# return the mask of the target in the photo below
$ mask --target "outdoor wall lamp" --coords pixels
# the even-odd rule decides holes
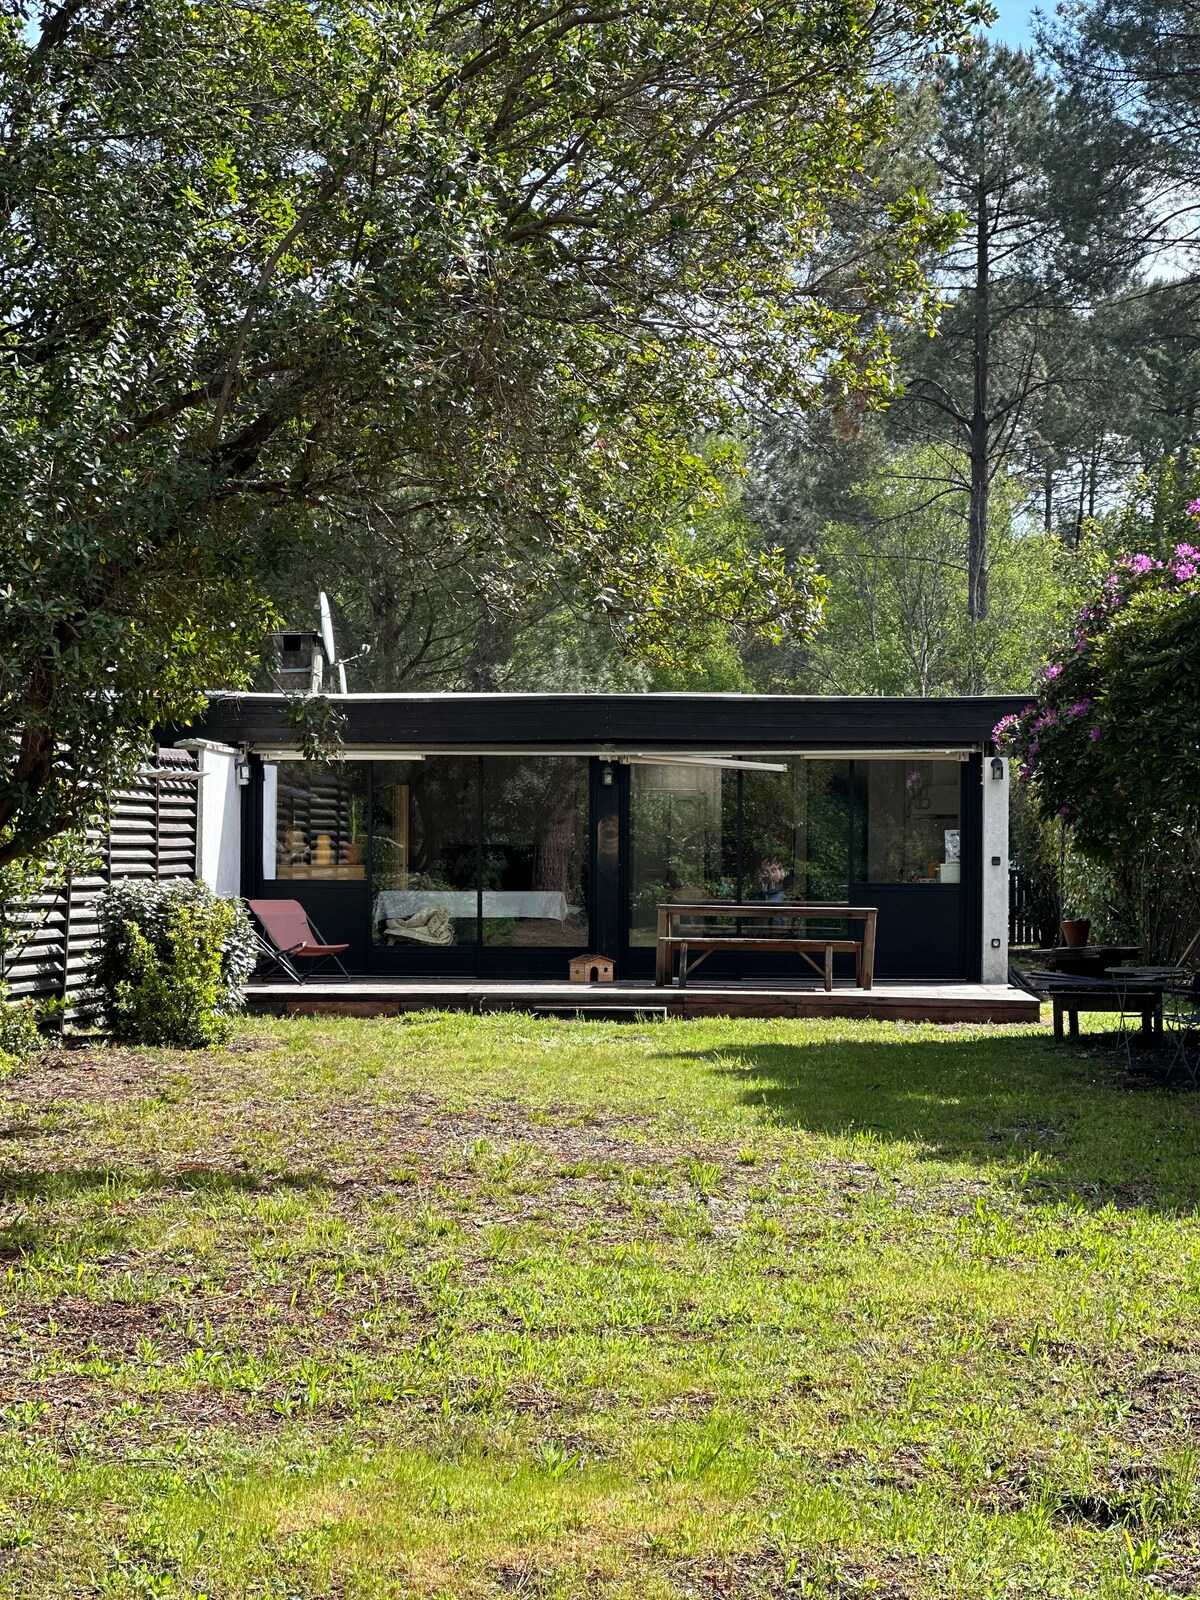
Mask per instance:
[[[244,755],[240,755],[235,762],[234,767],[236,784],[240,787],[248,786],[251,780],[251,765],[249,759]]]
[[[994,780],[1003,780],[1005,773],[1004,760],[998,756],[994,756],[991,761],[991,775]]]
[[[601,782],[604,787],[609,787],[613,786],[614,780],[614,770],[612,764],[606,762],[602,768],[601,777]]]

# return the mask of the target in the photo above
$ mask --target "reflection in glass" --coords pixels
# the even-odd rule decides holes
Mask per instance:
[[[299,761],[277,763],[271,783],[265,786],[273,801],[274,878],[358,881],[364,880],[366,774],[362,764],[348,763],[331,766]]]
[[[746,900],[769,899],[808,902],[844,902],[847,894],[847,851],[850,816],[849,766],[846,762],[788,759],[786,773],[744,771],[742,828],[743,896]]]
[[[378,763],[374,773],[372,829],[372,921],[374,942],[396,946],[445,946],[476,941],[478,903],[476,887],[477,867],[478,761],[473,757],[436,756],[420,761]]]
[[[957,762],[929,760],[893,761],[860,762],[865,827],[861,848],[865,853],[865,873],[861,873],[862,857],[860,853],[860,881],[883,883],[960,882],[960,767]]]
[[[630,945],[653,946],[657,938],[657,907],[660,903],[734,899],[737,892],[737,774],[735,770],[667,762],[632,765],[630,789],[630,880],[631,902]]]
[[[525,947],[562,947],[580,951],[587,947],[588,761],[584,757],[485,757],[483,763],[483,847],[482,926],[484,943]]]

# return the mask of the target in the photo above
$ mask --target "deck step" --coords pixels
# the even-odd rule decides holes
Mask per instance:
[[[726,1017],[777,1018],[830,1017],[947,1023],[1002,1022],[1027,1025],[1039,1021],[1039,1000],[1025,991],[1002,985],[936,983],[880,985],[869,991],[842,986],[828,992],[816,987],[757,988],[697,984],[682,990],[629,982],[580,990],[563,981],[384,979],[374,977],[335,983],[310,982],[302,987],[277,983],[250,986],[246,996],[249,1011],[291,1015],[397,1016],[423,1010],[460,1011],[467,1014],[510,1012],[585,1020],[634,1021],[670,1017]]]

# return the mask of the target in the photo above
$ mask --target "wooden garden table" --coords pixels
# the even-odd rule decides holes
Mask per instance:
[[[722,951],[745,952],[791,952],[799,955],[823,980],[826,992],[833,989],[833,958],[836,953],[853,953],[857,984],[866,991],[872,988],[874,963],[877,908],[828,903],[704,901],[659,903],[655,984],[662,987],[671,979],[676,951],[680,958],[679,985],[686,988],[688,973],[710,955]],[[682,927],[684,921],[695,923],[716,917],[735,922],[768,919],[805,923],[809,920],[855,920],[863,923],[861,939],[821,936],[817,937],[762,931],[749,936],[706,931],[701,927]],[[812,957],[822,955],[820,966]]]

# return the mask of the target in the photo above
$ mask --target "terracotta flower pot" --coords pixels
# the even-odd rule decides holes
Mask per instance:
[[[1061,922],[1061,929],[1065,944],[1069,948],[1081,948],[1087,945],[1090,933],[1090,919],[1066,919]]]

